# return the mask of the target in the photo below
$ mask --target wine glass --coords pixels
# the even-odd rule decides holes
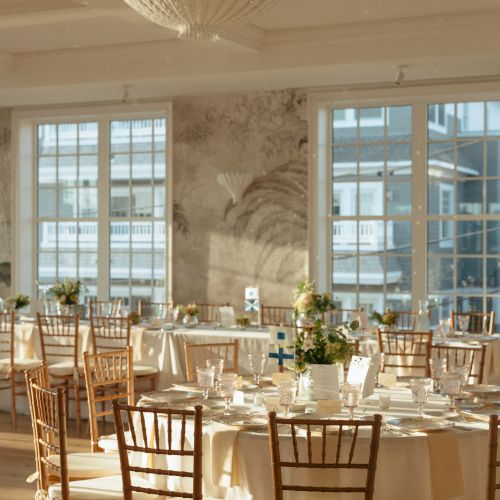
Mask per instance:
[[[376,375],[375,383],[375,387],[380,388],[383,386],[379,383],[379,373],[384,371],[385,363],[385,354],[383,353],[378,353],[380,354],[379,361],[379,366]]]
[[[440,394],[441,390],[442,379],[447,369],[447,362],[446,358],[433,358],[429,360],[431,373],[431,377],[433,381],[433,392],[436,394]]]
[[[208,399],[209,389],[213,387],[214,383],[214,377],[215,371],[213,366],[209,367],[196,367],[198,385],[203,389],[203,398],[204,400]]]
[[[411,388],[413,401],[417,404],[417,414],[419,418],[424,418],[423,405],[428,402],[428,396],[432,386],[432,379],[426,378],[420,378],[418,379],[410,379],[410,386]]]
[[[455,402],[456,398],[460,396],[461,392],[462,384],[462,375],[457,373],[447,373],[443,378],[443,387],[444,391],[450,399],[449,409],[453,411],[456,410],[456,406]]]
[[[468,382],[470,370],[470,366],[469,364],[465,364],[461,366],[455,366],[449,370],[452,373],[458,374],[461,378],[461,382],[462,386],[466,385]]]
[[[220,389],[225,402],[224,415],[230,415],[230,408],[231,402],[236,388],[237,376],[239,376],[235,373],[222,373],[220,376]]]
[[[447,339],[450,332],[450,324],[449,319],[440,319],[439,322],[439,330],[442,338],[445,343],[447,342]]]
[[[264,372],[267,358],[266,354],[262,354],[249,354],[248,357],[251,371],[252,371],[254,383],[259,387],[261,387],[261,378]]]
[[[348,410],[349,414],[349,418],[352,420],[354,417],[354,412],[355,408],[359,405],[359,401],[361,393],[361,384],[349,383],[344,383],[342,390],[344,405]]]
[[[206,366],[210,368],[210,367],[214,367],[214,375],[215,391],[218,392],[220,391],[220,377],[223,372],[224,364],[224,358],[212,358],[206,360]]]
[[[288,417],[289,409],[290,407],[295,401],[297,390],[297,385],[296,381],[292,380],[286,380],[279,382],[278,387],[279,403],[284,409],[284,414],[285,418]]]
[[[462,335],[465,335],[469,326],[470,317],[466,314],[460,314],[458,317],[458,324],[460,329],[462,333]]]

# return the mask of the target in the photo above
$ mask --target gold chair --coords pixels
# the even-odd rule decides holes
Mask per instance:
[[[90,299],[88,303],[88,309],[87,313],[89,318],[92,316],[119,316],[122,303],[122,299],[115,299],[107,301],[102,301],[94,299]]]
[[[439,359],[442,358],[446,359],[448,370],[449,370],[451,366],[460,367],[467,365],[470,366],[469,370],[468,379],[473,379],[472,384],[483,384],[484,374],[487,345],[477,346],[463,346],[441,345],[434,345],[431,350],[431,356]]]
[[[498,431],[499,419],[497,414],[491,414],[489,422],[489,448],[488,469],[487,492],[487,500],[496,500],[496,491],[500,488],[500,484],[497,483],[496,477],[497,467],[500,466],[500,462],[497,457],[498,447]]]
[[[418,371],[420,376],[430,376],[430,366],[429,362],[432,343],[432,332],[396,331],[382,331],[377,328],[378,351],[384,354],[384,372],[388,368],[396,368],[398,376],[400,370],[412,371],[409,375],[415,376],[414,371]]]
[[[83,362],[79,360],[81,345],[81,340],[79,336],[79,316],[43,315],[38,313],[37,318],[41,342],[42,358],[47,364],[53,387],[63,387],[67,389],[66,398],[67,404],[70,399],[75,401],[77,432],[81,430],[81,392],[85,390],[81,385],[83,381]],[[71,399],[68,394],[70,390],[74,391]]]
[[[166,317],[173,312],[173,303],[171,302],[166,303],[145,301],[141,299],[138,303],[138,312],[139,316],[143,319],[150,319],[152,316],[152,310],[155,308],[160,311],[161,311],[163,316]]]
[[[493,333],[495,317],[495,311],[490,311],[489,313],[475,312],[466,312],[468,313],[451,311],[451,327],[453,331],[460,330],[459,323],[459,317],[464,316],[469,318],[468,325],[466,332],[473,334],[481,334],[492,335]]]
[[[260,310],[261,325],[288,326],[293,326],[294,322],[293,318],[294,312],[294,307],[276,306],[268,306],[261,303]]]
[[[10,406],[12,427],[16,428],[17,422],[16,401],[19,396],[26,396],[26,388],[24,379],[19,380],[19,376],[26,370],[40,365],[40,360],[21,359],[15,356],[15,312],[10,312],[0,313],[0,390],[10,390],[10,396],[11,402]]]
[[[37,484],[39,493],[48,492],[49,498],[61,498],[65,500],[70,499],[69,481],[108,476],[119,473],[120,467],[118,457],[114,454],[100,454],[96,459],[96,454],[88,453],[78,453],[68,454],[67,447],[66,394],[66,389],[62,387],[51,389],[42,387],[33,380],[28,380],[30,406],[34,435],[35,454],[37,462],[38,479]],[[71,500],[77,500],[77,496],[71,496]],[[61,484],[55,485],[56,491],[52,491],[56,482]]]
[[[197,500],[202,500],[202,406],[195,406],[194,411],[188,410],[176,410],[165,408],[149,408],[125,405],[115,401],[113,405],[115,424],[119,446],[123,486],[123,500],[137,499],[137,493],[145,493],[149,495],[190,498]],[[155,457],[161,456],[188,457],[193,457],[193,465],[192,472],[159,467],[155,464],[144,466],[134,466],[129,463],[129,453],[139,453]],[[133,484],[131,472],[140,473],[144,475],[155,475],[164,479],[170,477],[192,478],[192,492],[169,491],[151,486],[147,487]],[[192,450],[186,449],[187,438],[186,433],[188,419],[193,421],[193,427]],[[132,442],[128,445],[125,434],[122,415],[125,415],[125,420],[128,424]],[[167,428],[164,434],[167,439],[161,437],[159,422],[160,417]],[[180,442],[179,447],[172,443],[172,434],[176,435],[176,442]],[[150,433],[146,429],[146,421],[150,421]],[[180,431],[173,428],[176,424],[180,427]]]
[[[196,303],[199,311],[199,315],[198,318],[201,323],[214,323],[218,321],[219,315],[219,307],[229,306],[231,304],[225,303],[227,304],[216,304]]]
[[[417,322],[418,316],[418,312],[407,310],[409,311],[397,311],[398,316],[396,322],[396,328],[399,330],[415,330]]]
[[[275,412],[270,412],[268,425],[275,500],[284,500],[283,491],[289,491],[323,493],[364,493],[364,499],[373,500],[376,469],[381,427],[381,415],[374,415],[373,419],[361,420],[317,419],[291,418],[277,418]],[[289,469],[308,469],[312,471],[353,470],[366,471],[366,478],[360,479],[360,483],[354,486],[320,486],[291,484],[283,480],[282,468]],[[362,453],[356,453],[357,438],[360,428],[371,428],[371,436],[368,457],[357,457]],[[297,439],[297,433],[298,427],[307,428],[304,446],[299,446]],[[321,457],[314,458],[313,447],[321,450]],[[343,430],[349,431],[353,438],[343,438]],[[291,438],[281,430],[285,427],[290,429]],[[335,438],[330,437],[328,428],[335,431]],[[285,442],[291,443],[293,449],[285,449]],[[289,456],[294,457],[289,459],[282,459]],[[281,429],[278,433],[278,425]],[[314,429],[313,434],[310,427]],[[327,456],[331,457],[329,461]]]
[[[91,316],[90,320],[93,349],[94,353],[110,352],[118,350],[124,350],[127,346],[131,345],[131,327],[130,318],[118,317],[113,317]],[[149,382],[151,390],[155,390],[157,378],[159,370],[155,367],[137,363],[133,365],[134,375],[137,382]]]
[[[131,345],[124,350],[94,354],[84,353],[84,364],[91,437],[91,448],[92,452],[113,451],[119,450],[116,435],[100,436],[98,422],[98,418],[114,414],[110,403],[116,400],[126,400],[128,404],[134,404],[133,350]]]
[[[224,367],[223,371],[237,373],[238,371],[238,340],[235,338],[233,342],[221,343],[210,343],[202,344],[190,343],[184,342],[185,359],[188,381],[192,381],[196,380],[196,366],[206,366],[206,359],[219,358],[224,358]],[[231,350],[233,351],[230,357]]]

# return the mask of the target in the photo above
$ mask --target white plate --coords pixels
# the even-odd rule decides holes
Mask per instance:
[[[238,428],[250,430],[255,429],[262,428],[267,426],[267,419],[262,417],[254,417],[242,415],[229,415],[227,416],[223,415],[212,419],[212,422]]]
[[[486,405],[482,407],[462,407],[459,412],[467,417],[482,421],[489,421],[490,415],[494,414],[498,414],[500,408],[493,406]]]
[[[158,403],[183,403],[194,400],[199,398],[199,394],[191,392],[179,391],[154,391],[142,394],[141,395],[141,401],[147,402]]]
[[[417,417],[403,417],[389,420],[386,425],[411,432],[427,432],[443,430],[454,427],[454,423],[441,418],[431,417],[425,417],[421,418]]]
[[[467,385],[463,386],[463,391],[472,394],[485,395],[496,394],[500,393],[500,386],[496,385],[480,384],[475,385]]]

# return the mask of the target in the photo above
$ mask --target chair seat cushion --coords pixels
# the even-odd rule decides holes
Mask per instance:
[[[159,372],[158,368],[151,366],[146,365],[134,364],[133,369],[134,375],[137,376],[153,375]]]
[[[109,435],[101,436],[98,441],[98,446],[106,452],[118,452],[118,444],[116,434]],[[128,444],[132,444],[132,437],[130,431],[125,431],[125,439]]]
[[[118,454],[108,453],[70,453],[68,456],[68,463],[69,477],[79,479],[94,478],[106,476],[112,476],[121,472],[120,463]],[[47,458],[56,465],[59,465],[60,459],[58,455],[52,455]]]
[[[32,359],[28,359],[14,358],[14,369],[17,371],[22,371],[31,369],[40,366],[41,360]],[[10,358],[4,358],[0,360],[0,372],[5,372],[9,370],[10,366]]]
[[[71,500],[90,500],[112,498],[119,498],[123,499],[122,475],[115,475],[101,478],[69,482]],[[55,484],[49,487],[49,499],[54,500],[62,500],[60,484]],[[132,476],[132,485],[147,488],[154,487],[148,481],[143,478]],[[134,500],[152,500],[160,498],[156,495],[152,495],[138,492],[133,492],[133,496]]]
[[[65,361],[58,363],[49,365],[48,368],[49,374],[53,376],[60,377],[69,376],[73,375],[74,369],[74,361]],[[84,366],[83,362],[78,362],[78,368],[79,374],[83,375],[84,371]]]

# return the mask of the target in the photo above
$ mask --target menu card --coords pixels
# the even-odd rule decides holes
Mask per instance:
[[[347,383],[362,384],[362,397],[365,398],[371,395],[374,391],[375,381],[380,363],[380,354],[377,353],[370,358],[359,356],[353,356],[351,360],[347,377]]]

